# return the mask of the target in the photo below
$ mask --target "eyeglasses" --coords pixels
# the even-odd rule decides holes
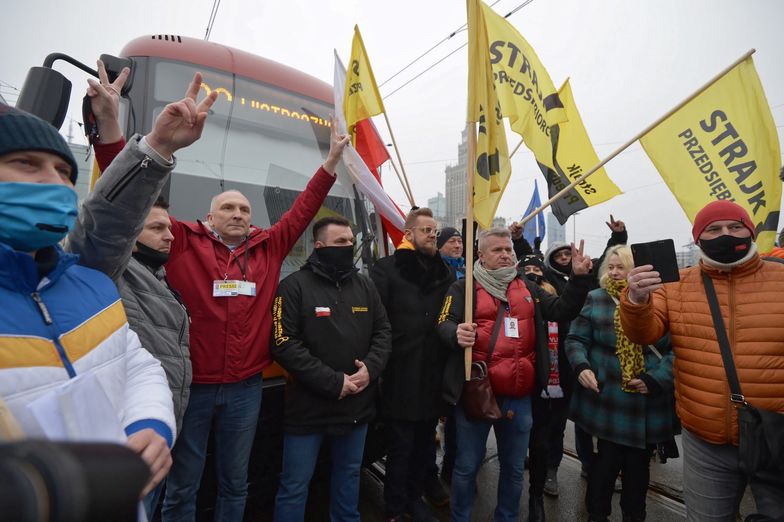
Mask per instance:
[[[436,232],[436,228],[427,226],[422,226],[424,227],[411,227],[411,230],[418,230],[426,235],[434,234]]]

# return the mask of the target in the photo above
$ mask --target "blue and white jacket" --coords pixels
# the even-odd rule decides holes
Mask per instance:
[[[100,272],[77,265],[78,256],[64,253],[59,246],[38,253],[51,256],[54,267],[47,276],[39,279],[37,263],[29,254],[18,252],[0,242],[0,394],[28,436],[44,436],[41,427],[26,407],[30,402],[81,374],[93,373],[109,398],[127,435],[150,427],[165,438],[171,448],[176,432],[171,393],[161,364],[140,345],[137,335],[129,328],[118,290],[110,279]]]

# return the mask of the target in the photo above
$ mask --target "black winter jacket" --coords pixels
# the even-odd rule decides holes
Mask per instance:
[[[285,278],[279,285],[273,304],[273,341],[271,345],[271,355],[289,374],[286,391],[284,429],[287,433],[302,434],[327,431],[338,432],[352,425],[368,423],[374,416],[378,378],[386,365],[390,352],[390,325],[378,294],[371,280],[354,270],[336,281],[320,268],[312,255],[308,262],[298,271]],[[342,390],[344,374],[350,375],[356,373],[355,358],[364,361],[372,380],[363,392],[338,399]]]
[[[440,401],[440,384],[447,352],[440,342],[436,330],[437,319],[447,290],[456,279],[452,269],[437,255],[432,258],[426,258],[413,250],[399,248],[393,255],[380,259],[374,266],[371,274],[384,304],[392,327],[392,353],[381,380],[381,393],[382,415],[390,419],[412,421],[422,421],[436,418],[442,413],[445,405]]]
[[[536,376],[537,382],[535,394],[539,394],[542,389],[546,388],[549,375],[549,344],[547,321],[570,321],[580,313],[590,286],[591,275],[572,277],[565,287],[563,294],[557,298],[524,277],[518,276],[525,284],[534,299],[534,316],[536,327]],[[459,401],[465,380],[464,349],[457,344],[456,330],[458,324],[464,322],[465,292],[465,280],[460,280],[450,287],[439,319],[438,333],[443,343],[449,347],[450,351],[443,377],[442,396],[447,403],[454,405]]]

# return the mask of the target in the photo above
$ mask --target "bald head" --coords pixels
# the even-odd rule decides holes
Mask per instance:
[[[210,212],[213,212],[222,202],[224,198],[231,196],[235,196],[240,198],[244,200],[250,208],[250,203],[244,195],[240,191],[236,190],[228,190],[221,193],[217,194],[211,199],[210,208]]]
[[[230,245],[237,245],[248,235],[251,221],[251,205],[248,199],[240,192],[236,190],[228,190],[217,195],[212,198],[207,219],[208,224],[220,237],[226,243]]]

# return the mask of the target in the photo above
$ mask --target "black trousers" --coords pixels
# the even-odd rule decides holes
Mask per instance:
[[[568,404],[567,399],[544,399],[538,396],[533,399],[532,409],[533,423],[529,445],[529,475],[530,479],[529,494],[533,496],[542,496],[548,468],[557,466],[560,458],[556,459],[554,453],[563,452],[563,436],[565,427]]]
[[[611,514],[611,506],[614,484],[619,472],[623,472],[623,486],[620,503],[623,513],[631,516],[636,520],[644,520],[646,512],[646,495],[649,482],[649,466],[651,453],[649,449],[643,449],[621,445],[602,439],[598,439],[598,455],[589,474],[586,496],[586,505],[589,513],[594,516],[607,517]]]
[[[385,506],[385,517],[391,517],[401,515],[406,511],[407,503],[419,499],[423,493],[423,481],[425,474],[434,461],[435,430],[437,419],[423,421],[412,421],[390,420],[385,421],[388,439],[388,448],[385,473],[384,498]]]

